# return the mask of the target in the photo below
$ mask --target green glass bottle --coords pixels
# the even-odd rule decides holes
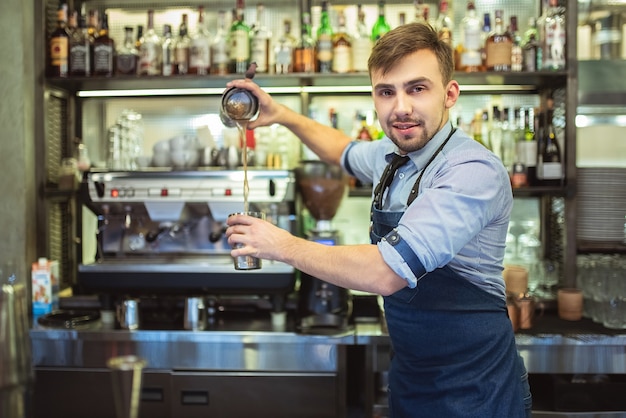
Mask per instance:
[[[386,20],[385,15],[385,1],[381,0],[378,4],[378,18],[373,27],[371,37],[372,41],[375,42],[383,35],[391,30],[390,26]]]
[[[323,0],[320,19],[320,25],[317,31],[316,56],[316,63],[317,71],[321,73],[330,73],[332,69],[333,51],[332,46],[333,30],[330,21],[328,9],[328,2]]]
[[[230,57],[229,73],[235,73],[244,74],[248,68],[250,59],[250,27],[245,23],[243,14],[244,10],[244,0],[237,0],[236,13],[236,17],[231,26],[229,34],[229,59]]]

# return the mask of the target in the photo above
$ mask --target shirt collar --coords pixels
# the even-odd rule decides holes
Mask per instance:
[[[434,136],[422,149],[409,153],[408,155],[412,162],[419,170],[423,169],[424,165],[428,162],[434,152],[438,149],[448,136],[453,128],[452,123],[448,121]],[[396,146],[394,151],[387,154],[385,157],[387,163],[391,162],[395,154],[399,153]]]

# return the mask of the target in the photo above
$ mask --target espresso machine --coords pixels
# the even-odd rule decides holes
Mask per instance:
[[[316,160],[301,161],[300,166],[295,169],[297,184],[302,203],[315,221],[315,226],[306,233],[307,239],[326,245],[341,245],[341,233],[333,227],[332,220],[338,209],[345,193],[347,182],[341,167]],[[333,332],[347,328],[351,310],[351,297],[347,289],[325,282],[301,271],[300,276],[300,285],[298,293],[298,325],[302,333],[318,333]]]
[[[155,312],[182,311],[184,303],[194,297],[210,298],[209,312],[213,312],[227,299],[233,299],[233,305],[249,304],[276,312],[285,312],[288,297],[295,289],[296,277],[294,268],[281,262],[265,262],[262,269],[251,271],[235,270],[225,234],[227,215],[243,210],[243,172],[239,170],[213,169],[190,171],[149,171],[118,172],[93,170],[85,174],[78,197],[92,222],[81,222],[79,233],[83,240],[95,237],[95,244],[89,250],[86,245],[79,246],[77,281],[74,293],[99,295],[103,308],[113,309],[125,300],[139,300],[144,308],[153,304]],[[250,210],[265,212],[267,220],[293,233],[297,230],[294,172],[289,170],[252,169],[248,171],[249,192],[248,199]]]

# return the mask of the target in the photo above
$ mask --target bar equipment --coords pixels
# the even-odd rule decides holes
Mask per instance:
[[[192,171],[161,171],[122,172],[94,171],[86,173],[80,189],[80,201],[87,210],[80,228],[84,241],[91,239],[93,251],[85,244],[79,249],[76,291],[80,294],[98,294],[105,310],[115,310],[115,306],[136,299],[141,301],[141,310],[172,298],[171,307],[176,310],[182,329],[185,297],[211,296],[216,297],[240,295],[269,301],[274,312],[284,312],[288,294],[293,292],[295,285],[295,271],[293,267],[277,262],[265,262],[262,269],[251,271],[234,270],[230,247],[224,234],[227,215],[243,210],[242,172],[235,170],[208,169]],[[268,221],[292,232],[296,232],[295,175],[291,170],[249,170],[249,205],[252,210],[266,213]],[[86,229],[95,214],[95,229]]]
[[[316,221],[315,227],[306,233],[308,239],[326,245],[341,245],[341,233],[332,226],[332,219],[336,214],[345,193],[347,183],[341,167],[332,165],[316,160],[301,161],[300,166],[295,169],[297,182],[302,199],[304,205]],[[338,329],[345,329],[348,325],[348,319],[351,312],[351,299],[348,290],[323,281],[301,272],[300,281],[298,311],[299,325],[302,332],[322,332],[326,330],[334,331]]]
[[[111,371],[112,381],[112,386],[115,403],[116,414],[117,418],[139,418],[139,410],[142,381],[142,372],[147,362],[142,358],[132,355],[113,357],[107,361],[107,365]]]

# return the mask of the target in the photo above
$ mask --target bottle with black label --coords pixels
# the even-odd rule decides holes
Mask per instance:
[[[115,44],[113,39],[109,37],[108,14],[103,14],[102,23],[98,35],[93,44],[93,71],[94,75],[110,77],[114,74]]]
[[[86,21],[84,16],[80,16],[78,19],[78,26],[72,34],[70,41],[69,65],[70,76],[91,76],[91,48],[87,31]]]

